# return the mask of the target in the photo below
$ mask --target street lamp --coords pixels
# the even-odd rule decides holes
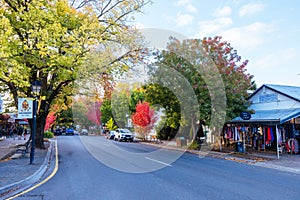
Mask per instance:
[[[41,83],[38,81],[34,81],[31,86],[32,91],[34,95],[33,106],[33,127],[31,139],[32,141],[30,155],[30,164],[32,164],[34,160],[35,143],[36,129],[36,124],[37,106],[37,97],[41,89]]]

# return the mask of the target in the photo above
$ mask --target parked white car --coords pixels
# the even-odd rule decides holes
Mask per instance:
[[[82,129],[81,131],[81,135],[88,135],[88,130],[86,129]]]
[[[119,128],[115,130],[115,135],[114,140],[123,141],[128,141],[132,142],[134,138],[133,134],[127,129],[123,129]]]

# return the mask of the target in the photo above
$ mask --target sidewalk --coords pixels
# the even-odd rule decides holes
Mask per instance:
[[[26,154],[25,157],[19,157],[15,159],[11,159],[12,155],[15,155],[17,145],[26,143],[27,140],[20,140],[11,138],[7,138],[7,139],[0,141],[0,199],[8,193],[19,190],[19,189],[23,189],[37,182],[43,175],[47,171],[48,161],[50,157],[52,146],[52,142],[46,142],[45,145],[46,149],[41,149],[35,148],[34,162],[30,166],[30,158],[29,154]]]

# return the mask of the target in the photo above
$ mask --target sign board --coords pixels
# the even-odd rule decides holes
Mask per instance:
[[[250,120],[251,118],[251,114],[248,112],[244,111],[240,113],[240,117],[244,120]]]
[[[18,98],[18,119],[23,119],[27,118],[30,119],[33,117],[33,100],[29,98]]]

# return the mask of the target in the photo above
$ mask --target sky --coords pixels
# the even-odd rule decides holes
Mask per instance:
[[[188,38],[193,38],[202,39],[206,37],[222,36],[223,40],[229,42],[242,58],[242,60],[249,60],[247,67],[247,72],[253,75],[258,88],[263,84],[276,84],[300,86],[300,67],[299,63],[300,53],[300,11],[300,1],[296,0],[261,0],[259,1],[239,0],[153,0],[152,4],[146,5],[143,9],[143,14],[135,15],[135,23],[141,28],[147,28],[164,29],[176,32]]]

